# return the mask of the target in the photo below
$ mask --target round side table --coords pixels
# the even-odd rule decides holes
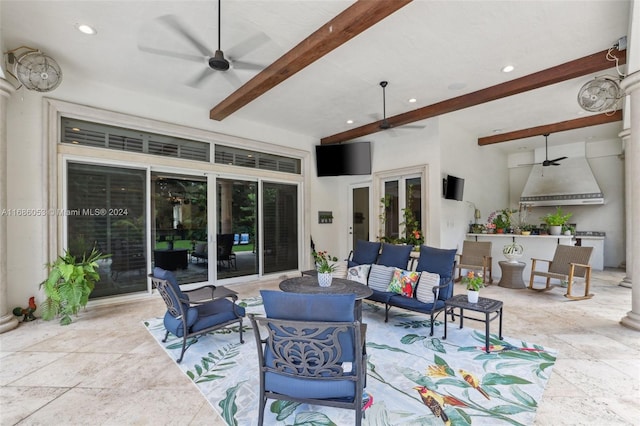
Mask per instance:
[[[501,278],[498,284],[499,286],[509,288],[520,289],[527,288],[523,280],[522,273],[525,267],[526,267],[526,263],[522,262],[516,262],[500,261],[498,262],[502,272]]]

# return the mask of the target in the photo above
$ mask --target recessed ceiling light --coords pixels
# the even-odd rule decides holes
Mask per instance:
[[[76,24],[76,28],[81,32],[84,34],[91,35],[95,35],[97,32],[94,28],[89,25],[85,24]]]
[[[495,129],[491,131],[494,133],[501,133],[505,130],[503,129],[497,128],[499,129]]]
[[[353,124],[354,122],[354,121],[350,119],[345,122],[348,124]]]
[[[417,99],[415,98],[411,98],[407,101],[410,103],[414,103],[417,102]]]
[[[516,68],[512,65],[506,65],[500,70],[504,73],[508,73],[511,72]]]

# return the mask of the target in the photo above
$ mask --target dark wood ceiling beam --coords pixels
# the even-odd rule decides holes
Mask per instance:
[[[570,120],[515,131],[484,137],[478,139],[478,145],[482,146],[509,141],[548,134],[552,134],[564,131],[587,127],[597,125],[620,121],[622,120],[622,111],[617,111],[613,114],[601,114]]]
[[[261,72],[217,105],[211,109],[210,114],[211,119],[220,121],[246,105],[317,60],[411,2],[413,0],[359,0],[320,28]]]
[[[509,81],[470,93],[446,100],[388,118],[388,122],[394,127],[430,118],[466,108],[539,88],[592,73],[612,68],[615,64],[607,60],[608,49],[600,52]],[[381,120],[326,137],[321,139],[321,144],[327,144],[338,143],[350,140],[380,131]],[[618,57],[620,66],[626,63],[626,50],[612,52]]]

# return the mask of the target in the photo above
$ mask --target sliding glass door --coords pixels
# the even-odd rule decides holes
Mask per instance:
[[[216,178],[217,216],[216,238],[217,244],[217,278],[221,279],[251,275],[259,274],[259,257],[256,249],[258,230],[257,224],[258,192],[258,182],[225,178]]]
[[[70,253],[77,258],[81,258],[91,252],[93,248],[110,257],[100,262],[99,273],[101,278],[89,298],[95,298],[135,292],[146,291],[147,285],[146,272],[147,266],[145,201],[146,197],[146,170],[75,163],[69,162],[67,172],[67,246]]]
[[[174,272],[181,284],[208,281],[209,244],[207,219],[208,203],[206,178],[193,176],[152,172],[151,177],[152,186],[151,209],[153,227],[151,233],[153,266],[157,266]]]
[[[263,273],[272,273],[298,269],[299,247],[299,242],[298,232],[299,228],[298,219],[298,186],[293,184],[276,183],[264,182],[262,186],[262,202],[263,242],[262,246],[263,254]]]

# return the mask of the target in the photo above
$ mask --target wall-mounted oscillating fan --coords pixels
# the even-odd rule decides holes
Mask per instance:
[[[29,90],[44,92],[52,91],[59,86],[62,80],[62,72],[60,67],[54,59],[37,50],[29,48],[29,51],[18,56],[12,51],[8,53],[8,58],[9,64],[14,64],[14,75],[20,83]]]
[[[585,110],[591,112],[612,112],[617,110],[618,102],[623,96],[623,92],[619,85],[618,81],[611,77],[604,76],[597,77],[583,85],[578,94],[577,99],[580,106]]]

